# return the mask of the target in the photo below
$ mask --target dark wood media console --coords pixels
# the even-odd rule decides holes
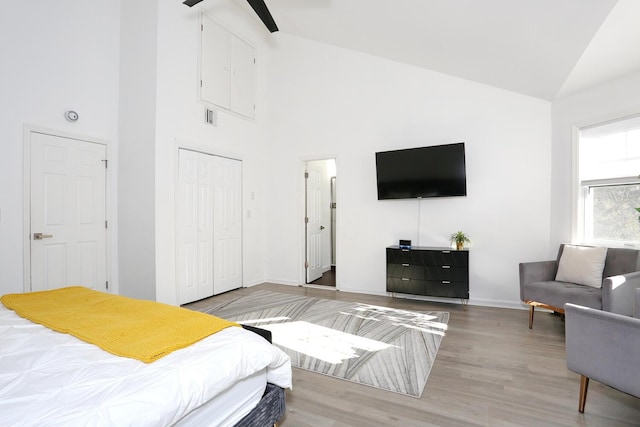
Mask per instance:
[[[412,247],[408,249],[403,249],[398,246],[391,246],[386,248],[387,270],[387,292],[463,299],[468,300],[469,296],[469,270],[468,265],[469,253],[467,249],[459,251],[448,248],[426,247]]]

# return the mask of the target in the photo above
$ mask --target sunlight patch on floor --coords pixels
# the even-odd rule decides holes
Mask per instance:
[[[358,303],[353,312],[341,311],[340,313],[344,315],[349,315],[368,320],[377,321],[392,321],[394,325],[417,330],[428,333],[444,336],[448,326],[445,323],[433,321],[438,319],[437,316],[416,312],[366,304]]]
[[[239,321],[239,323],[249,325],[255,325],[263,323],[279,322],[288,320],[291,318],[282,316],[282,317],[265,318],[261,319],[257,319],[245,320]]]
[[[382,342],[342,332],[329,328],[302,321],[264,325],[262,327],[272,332],[274,343],[293,350],[332,364],[339,364],[346,360],[359,357],[356,349],[372,352],[383,350],[392,346]]]

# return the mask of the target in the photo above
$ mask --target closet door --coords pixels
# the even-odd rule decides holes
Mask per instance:
[[[221,157],[214,157],[215,161],[214,172],[215,176],[214,180],[215,198],[213,209],[214,215],[214,239],[215,243],[214,252],[214,294],[217,294],[242,287],[242,200],[241,196],[242,178],[242,165],[240,161]]]
[[[177,251],[177,274],[178,298],[179,304],[195,301],[213,295],[213,163],[209,156],[187,150],[179,150],[179,181]]]
[[[179,304],[183,304],[212,296],[242,286],[241,203],[241,161],[180,149],[179,154],[179,179],[177,242],[177,283]]]

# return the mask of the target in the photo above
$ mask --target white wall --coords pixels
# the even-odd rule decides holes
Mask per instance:
[[[470,303],[519,307],[518,263],[545,255],[549,244],[549,214],[551,159],[550,103],[441,74],[366,55],[281,34],[277,38],[269,70],[269,121],[272,126],[269,225],[269,281],[296,284],[302,283],[302,164],[305,159],[336,157],[339,177],[338,208],[337,286],[340,290],[377,294],[385,294],[385,247],[405,237],[426,246],[448,246],[450,233],[464,229],[471,237]],[[374,152],[385,150],[465,141],[467,153],[468,197],[422,200],[418,219],[418,200],[377,201]]]
[[[571,126],[639,111],[640,73],[554,101],[552,146],[549,103],[429,71],[276,33],[269,35],[247,9],[230,0],[188,8],[180,2],[157,2],[157,51],[154,160],[154,219],[156,299],[175,302],[174,281],[175,220],[174,216],[175,154],[180,145],[244,160],[244,284],[251,285],[267,280],[298,285],[303,279],[302,173],[304,160],[335,157],[340,175],[338,198],[338,286],[341,290],[383,294],[385,287],[384,247],[406,237],[425,245],[448,245],[448,235],[460,228],[471,235],[471,302],[498,305],[518,305],[517,262],[552,257],[559,242],[570,240],[571,162]],[[4,64],[0,81],[0,143],[4,152],[0,158],[0,293],[23,291],[23,192],[22,165],[24,125],[30,125],[107,140],[112,161],[118,152],[119,73],[120,63],[120,2],[65,0],[54,2],[38,0],[6,4],[0,17],[0,46]],[[203,106],[197,102],[197,15],[204,10],[258,47],[258,102],[255,122],[220,112],[216,129],[202,123]],[[374,151],[456,142],[466,141],[469,197],[421,201],[419,219],[417,201],[376,201]],[[110,224],[117,226],[117,168],[110,169]],[[111,227],[110,282],[117,286],[117,227]],[[81,114],[75,125],[64,120],[63,111],[73,108]]]
[[[121,18],[120,69],[118,157],[115,163],[119,175],[118,198],[118,292],[127,297],[156,300],[155,182],[156,104],[158,34],[157,15],[157,0],[123,1]]]
[[[248,285],[262,283],[266,275],[266,216],[265,177],[268,167],[268,123],[265,119],[266,68],[268,59],[268,32],[254,15],[231,0],[223,0],[216,2],[203,2],[191,9],[179,2],[162,1],[158,3],[158,43],[155,166],[155,202],[156,300],[176,305],[176,236],[175,193],[177,186],[177,147],[188,147],[209,153],[242,160],[243,178],[243,284]],[[204,105],[198,102],[198,65],[199,17],[200,12],[205,12],[219,23],[254,46],[257,52],[256,121],[251,121],[226,112],[219,112],[217,128],[204,123]]]
[[[572,219],[576,196],[573,182],[574,170],[574,155],[572,135],[575,129],[588,125],[640,113],[640,72],[625,76],[603,84],[558,99],[553,102],[553,148],[551,210],[551,242],[550,255],[555,254],[560,243],[572,242],[575,237],[572,233]]]
[[[119,45],[120,2],[111,0],[61,0],[53,2],[48,0],[33,0],[26,2],[5,2],[0,13],[0,51],[2,55],[2,68],[0,72],[0,144],[2,151],[0,158],[0,294],[23,291],[23,131],[25,125],[36,126],[54,131],[106,140],[111,156],[115,152],[117,135]],[[70,109],[77,111],[80,117],[76,123],[66,122],[64,112]],[[108,219],[115,221],[115,200],[109,200]],[[113,189],[116,183],[116,172],[111,169],[108,173],[109,186]],[[111,259],[115,258],[115,241],[111,233]],[[116,263],[112,261],[110,274],[112,280],[116,275]]]
[[[0,139],[4,153],[0,158],[0,294],[23,291],[22,245],[23,189],[22,184],[23,126],[30,125],[107,140],[113,167],[109,168],[110,196],[110,282],[112,290],[118,291],[118,257],[124,262],[119,271],[123,280],[122,293],[175,304],[175,227],[174,208],[175,174],[177,147],[184,146],[243,160],[244,218],[244,284],[261,283],[266,276],[266,208],[265,183],[268,129],[265,119],[265,71],[258,72],[256,122],[250,121],[225,113],[219,113],[217,128],[203,124],[204,108],[197,99],[198,49],[198,16],[203,10],[257,47],[259,70],[265,70],[268,56],[268,33],[246,5],[246,11],[233,0],[207,1],[191,9],[180,2],[151,0],[122,3],[110,0],[63,0],[55,2],[37,0],[6,5],[0,17],[0,45],[3,56],[3,68],[0,80]],[[80,120],[73,125],[64,119],[64,111],[71,108],[79,112]],[[120,219],[123,242],[118,245],[118,223]],[[118,189],[118,170],[123,173]]]

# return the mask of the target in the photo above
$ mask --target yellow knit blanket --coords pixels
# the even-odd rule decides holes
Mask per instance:
[[[152,362],[174,351],[188,346],[229,326],[239,326],[238,324],[203,313],[150,301],[140,300],[104,293],[81,287],[69,287],[59,289],[21,294],[8,294],[1,297],[0,301],[7,307],[27,319],[59,332],[70,334],[84,341],[94,344],[115,355],[132,358],[148,363]]]

